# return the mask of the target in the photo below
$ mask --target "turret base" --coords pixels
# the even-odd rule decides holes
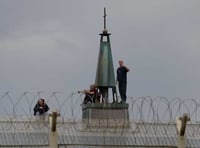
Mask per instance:
[[[82,118],[83,122],[87,124],[87,126],[92,127],[92,126],[105,127],[113,127],[117,126],[128,127],[129,125],[129,118],[128,109],[129,105],[127,103],[123,104],[119,103],[90,103],[92,104],[87,104],[82,107]]]

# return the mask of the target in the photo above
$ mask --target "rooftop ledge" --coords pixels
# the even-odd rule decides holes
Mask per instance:
[[[129,105],[130,104],[124,103],[89,103],[82,106],[82,111],[86,110],[87,109],[128,109]]]
[[[128,127],[129,125],[129,116],[128,109],[129,105],[126,103],[123,104],[119,103],[90,103],[92,104],[87,104],[82,106],[82,121],[87,124],[88,127],[94,127],[98,125],[98,127],[106,127],[119,126]]]

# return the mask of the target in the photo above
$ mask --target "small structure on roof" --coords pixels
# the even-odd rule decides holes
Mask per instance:
[[[101,34],[100,32],[100,46],[97,65],[96,76],[95,81],[95,85],[101,95],[102,99],[102,102],[87,104],[82,107],[82,117],[83,121],[87,122],[87,125],[91,127],[91,126],[95,126],[97,124],[103,126],[116,126],[116,124],[119,126],[128,126],[129,118],[128,109],[128,105],[127,103],[123,104],[118,103],[117,95],[115,78],[113,62],[111,47],[110,39],[110,35],[111,35],[106,28],[106,10],[104,7],[104,28],[102,32]],[[108,102],[110,101],[109,96],[109,89],[113,90],[112,91],[112,103]]]

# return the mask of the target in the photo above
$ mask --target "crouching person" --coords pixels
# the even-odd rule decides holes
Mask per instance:
[[[34,116],[38,115],[39,116],[39,120],[45,120],[45,115],[47,111],[48,113],[49,108],[47,104],[46,104],[44,99],[40,98],[35,106],[33,110],[34,110]]]
[[[96,87],[94,84],[91,84],[89,90],[77,91],[80,93],[84,93],[85,95],[83,102],[81,105],[91,103],[95,103],[100,102],[100,96]]]

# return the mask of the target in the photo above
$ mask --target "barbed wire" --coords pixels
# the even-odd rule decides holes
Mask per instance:
[[[76,92],[74,92],[68,95],[62,92],[54,92],[50,94],[45,93],[40,91],[41,92],[34,93],[28,92],[24,92],[18,97],[11,92],[0,93],[0,119],[4,119],[11,120],[21,117],[25,117],[30,120],[33,118],[33,109],[39,98],[44,98],[46,102],[50,108],[50,110],[57,110],[60,114],[60,118],[64,121],[66,120],[77,121],[81,120],[82,116],[82,108],[81,104],[83,104],[84,94]],[[196,123],[200,122],[200,103],[196,100],[192,98],[187,99],[175,98],[170,99],[165,97],[155,97],[148,96],[144,97],[128,97],[127,102],[129,105],[129,120],[134,122],[155,123],[174,123],[175,119],[183,115],[183,113],[187,113],[191,119],[190,123]]]
[[[85,137],[86,142],[90,140],[91,136],[86,137],[88,133],[91,135],[98,133],[102,136],[101,138],[106,138],[103,136],[110,136],[115,135],[115,139],[118,136],[130,137],[129,141],[136,140],[132,143],[143,144],[149,144],[146,140],[151,137],[154,144],[159,141],[162,142],[162,138],[175,139],[177,133],[175,121],[177,117],[181,117],[183,113],[187,113],[190,119],[187,126],[186,131],[187,136],[191,139],[200,138],[200,105],[198,101],[192,98],[186,99],[177,98],[155,97],[148,96],[144,97],[128,97],[127,102],[129,106],[129,126],[119,126],[119,122],[124,122],[117,120],[112,120],[112,122],[108,122],[109,126],[104,126],[100,125],[102,121],[97,121],[94,127],[90,127],[87,122],[83,122],[82,117],[82,105],[85,95],[86,94],[75,92],[71,93],[68,95],[62,92],[54,92],[49,94],[41,91],[36,93],[24,92],[17,97],[14,93],[8,92],[0,93],[0,131],[5,134],[14,133],[13,135],[19,135],[16,133],[40,133],[47,134],[49,130],[48,113],[43,116],[34,116],[34,112],[33,109],[39,98],[44,98],[51,110],[49,111],[56,110],[61,114],[57,119],[57,131],[59,134],[61,141],[61,145],[68,147],[64,140],[71,137],[68,135]],[[110,137],[111,143],[116,143],[119,141]],[[168,145],[176,145],[176,141],[171,141]],[[45,143],[40,143],[43,145],[37,145],[34,147],[45,147]],[[23,138],[13,137],[19,140],[23,141]],[[13,143],[13,148],[18,146]],[[34,141],[33,136],[31,141]],[[107,122],[107,119],[103,120]],[[160,140],[159,137],[162,137]],[[121,145],[123,145],[122,141]],[[5,143],[4,147],[6,147]]]

